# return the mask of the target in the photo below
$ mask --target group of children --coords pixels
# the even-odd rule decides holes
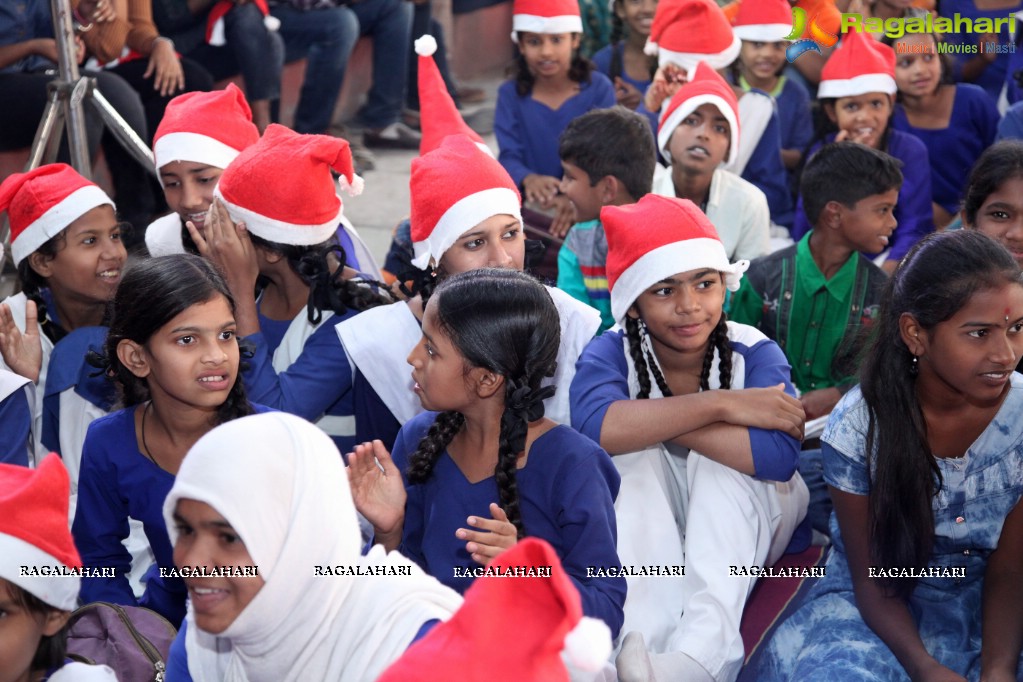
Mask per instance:
[[[148,252],[129,265],[113,203],[101,189],[60,163],[9,177],[0,187],[22,291],[0,305],[0,511],[0,568],[2,628],[20,628],[0,652],[0,669],[15,679],[61,679],[84,667],[65,662],[66,623],[75,604],[101,601],[149,607],[180,629],[168,659],[167,680],[412,679],[451,679],[460,669],[422,652],[456,652],[483,660],[495,642],[516,666],[466,666],[468,679],[535,679],[528,636],[493,636],[494,627],[553,628],[543,647],[556,679],[676,680],[735,680],[746,655],[738,624],[756,580],[754,570],[830,535],[827,574],[769,640],[752,673],[759,679],[1016,679],[1023,640],[1019,378],[1014,372],[1023,352],[1023,142],[1004,141],[951,157],[938,201],[918,128],[937,133],[925,143],[949,147],[929,116],[988,110],[971,86],[944,84],[931,61],[895,62],[893,49],[865,35],[847,33],[821,73],[822,135],[812,144],[782,111],[782,94],[799,90],[780,70],[784,3],[744,1],[732,26],[711,0],[616,0],[612,9],[629,36],[606,53],[611,81],[577,55],[582,27],[577,3],[518,0],[513,25],[520,56],[499,97],[498,159],[461,122],[425,45],[417,45],[424,132],[421,156],[412,162],[409,271],[388,288],[343,212],[342,194],[361,191],[347,141],[270,126],[261,137],[237,88],[173,99],[154,137],[156,162],[171,214],[146,230]],[[571,228],[559,254],[556,288],[527,275],[522,199],[550,208]],[[535,576],[488,579],[508,569],[550,569],[562,595],[536,598],[569,614],[504,624],[502,610],[529,597]],[[577,665],[567,634],[581,619],[598,623],[597,665]],[[788,170],[798,170],[799,193],[789,245],[779,231],[790,194],[771,194]],[[82,579],[24,579],[24,566],[82,567]],[[958,209],[964,229],[928,235],[940,207]],[[806,420],[829,417],[820,440],[806,438]],[[657,47],[656,63],[639,50],[644,30]],[[896,88],[906,100],[892,120]]]

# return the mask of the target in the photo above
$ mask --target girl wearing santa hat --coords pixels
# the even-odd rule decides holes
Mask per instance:
[[[349,457],[349,468],[357,509],[374,525],[375,541],[388,549],[398,548],[441,582],[463,592],[472,584],[475,572],[527,534],[551,542],[582,598],[584,614],[602,619],[616,636],[621,626],[625,587],[615,546],[616,528],[613,504],[620,482],[609,457],[597,444],[568,427],[544,417],[544,402],[556,389],[541,383],[555,371],[560,342],[558,310],[546,289],[531,276],[508,269],[482,269],[456,275],[442,282],[425,307],[420,341],[408,357],[414,390],[425,410],[405,424],[394,442],[393,459],[380,442],[362,444]]]
[[[189,447],[218,424],[268,408],[251,404],[238,377],[241,352],[237,338],[234,302],[221,274],[208,262],[197,256],[183,254],[143,260],[128,270],[115,295],[104,357],[108,373],[117,382],[124,407],[91,423],[84,443],[77,504],[72,531],[86,567],[117,567],[115,578],[84,578],[81,592],[82,600],[147,606],[177,625],[184,616],[185,596],[183,584],[175,577],[165,579],[150,570],[144,595],[137,601],[126,576],[132,559],[122,542],[129,536],[129,517],[141,522],[159,569],[173,566],[160,508]]]
[[[346,266],[347,252],[337,244],[335,233],[343,208],[332,172],[340,173],[343,186],[360,185],[347,141],[327,136],[298,134],[282,126],[272,125],[259,142],[241,153],[223,173],[214,192],[216,198],[203,233],[190,221],[187,226],[201,253],[220,265],[236,301],[237,333],[256,348],[243,377],[252,400],[315,421],[346,452],[354,446],[356,420],[351,395],[351,369],[333,330],[335,324],[375,305],[391,301],[355,278],[357,273]],[[258,299],[253,296],[259,276],[266,280]]]
[[[857,30],[843,34],[843,40],[824,66],[818,91],[818,102],[825,115],[819,118],[825,126],[816,134],[817,140],[810,148],[807,158],[824,143],[846,140],[861,143],[888,153],[902,161],[903,182],[895,212],[898,225],[886,253],[869,255],[883,257],[882,268],[891,273],[912,246],[924,236],[934,230],[930,164],[927,147],[914,135],[892,128],[891,123],[896,90],[895,69],[896,56],[892,48]],[[811,229],[800,200],[791,237],[797,241]]]
[[[80,577],[56,574],[59,569],[81,569],[82,564],[67,526],[69,486],[68,474],[57,455],[48,455],[36,469],[0,463],[0,679],[7,681],[48,680],[52,682],[116,682],[117,676],[109,667],[66,661],[67,622],[77,605]]]
[[[4,356],[2,365],[35,382],[32,431],[37,457],[47,454],[43,444],[43,405],[51,355],[55,344],[72,331],[101,325],[108,302],[114,295],[127,256],[113,202],[101,189],[64,164],[50,164],[25,173],[12,174],[0,186],[0,210],[6,210],[11,226],[11,254],[18,271],[21,292],[6,299],[0,306],[0,352]],[[75,374],[82,363],[82,356],[67,358],[74,366],[66,369]],[[71,416],[70,407],[64,416],[69,422],[80,420]]]
[[[562,238],[574,222],[574,209],[566,197],[558,195],[562,172],[558,149],[558,137],[572,119],[592,109],[614,106],[616,99],[613,85],[604,74],[592,72],[593,64],[578,54],[582,31],[578,2],[574,0],[515,0],[512,39],[518,45],[519,53],[513,66],[513,78],[499,87],[494,126],[502,164],[522,191],[527,202],[535,202],[544,209],[556,211],[551,233]]]
[[[361,557],[357,517],[341,457],[334,444],[318,429],[294,415],[271,413],[242,418],[214,429],[192,446],[162,507],[177,567],[243,566],[256,568],[259,575],[239,577],[187,577],[185,581],[191,599],[188,615],[170,651],[167,680],[217,682],[224,680],[366,682],[374,680],[416,640],[441,620],[447,620],[462,602],[457,594],[424,574],[420,568],[396,552],[387,554],[378,546]]]
[[[421,337],[423,311],[434,288],[447,277],[487,266],[523,270],[526,247],[522,229],[520,194],[505,169],[487,152],[463,134],[445,137],[440,147],[412,161],[411,185],[411,234],[418,277],[409,300],[395,305],[377,308],[337,325],[338,334],[354,368],[354,397],[357,414],[357,442],[380,439],[389,447],[401,426],[422,411],[404,362]],[[547,288],[558,309],[561,332],[556,374],[544,383],[567,387],[575,371],[575,362],[587,342],[597,333],[601,319],[598,311],[555,288]],[[568,396],[562,389],[545,401],[547,415],[556,422],[569,424]]]
[[[619,522],[618,551],[623,564],[686,565],[684,578],[629,577],[623,632],[627,633],[617,663],[622,681],[735,680],[745,654],[738,625],[757,570],[734,573],[729,567],[769,566],[783,554],[806,511],[809,492],[796,470],[805,415],[789,381],[791,370],[780,348],[754,328],[727,322],[722,308],[727,290],[735,290],[749,261],[730,263],[711,223],[691,201],[650,194],[631,206],[605,207],[600,215],[608,237],[608,274],[613,315],[626,329],[594,338],[581,357],[571,389],[573,426],[610,452],[623,480],[616,507]]]

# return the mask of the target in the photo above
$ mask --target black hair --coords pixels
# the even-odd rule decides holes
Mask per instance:
[[[806,164],[800,180],[800,191],[806,216],[811,225],[816,225],[825,206],[831,201],[836,201],[850,208],[864,198],[901,188],[903,177],[901,170],[902,162],[889,154],[855,142],[844,141],[824,145],[813,154]]]
[[[486,268],[459,274],[446,279],[437,289],[434,296],[438,323],[464,358],[466,372],[479,367],[503,376],[505,382],[504,411],[501,419],[499,457],[495,472],[501,505],[522,538],[525,534],[520,512],[516,469],[519,456],[525,447],[528,423],[543,417],[543,399],[553,394],[553,387],[540,388],[541,382],[555,373],[560,342],[560,324],[558,311],[546,289],[538,281],[526,274],[512,270]],[[430,478],[437,460],[465,422],[458,412],[442,412],[409,458],[407,474],[410,483],[421,484]]]
[[[972,169],[965,189],[962,207],[964,224],[974,226],[980,208],[990,195],[995,192],[1008,180],[1023,177],[1023,141],[1012,139],[1004,139],[990,146],[981,154]]]
[[[187,254],[200,255],[199,250],[187,228],[185,220],[181,219],[181,223],[180,234],[183,248]]]
[[[931,330],[957,313],[976,292],[1012,283],[1021,284],[1021,270],[1009,252],[992,238],[970,229],[928,235],[911,249],[888,281],[882,297],[878,321],[861,369],[861,388],[869,419],[865,445],[869,478],[869,528],[871,563],[875,565],[903,567],[927,565],[935,539],[932,501],[943,483],[940,471],[931,452],[924,416],[916,391],[915,358],[901,337],[899,323],[901,315],[909,313],[924,330]],[[904,598],[912,592],[916,582],[904,579],[885,579],[882,584],[886,590]]]
[[[827,143],[828,136],[840,132],[837,124],[827,115],[826,106],[831,106],[837,115],[837,98],[820,98],[811,104],[811,109],[814,132],[810,141],[803,149],[800,163],[797,167],[794,175],[796,188],[800,187],[802,174],[808,161],[808,153],[820,143]],[[879,149],[887,152],[892,130],[892,120],[895,108],[894,101],[890,99],[892,103],[891,110],[883,132],[879,140]]]
[[[41,291],[50,287],[46,278],[39,274],[30,264],[30,257],[25,257],[18,263],[17,270],[21,290],[28,300],[34,301],[37,307],[38,322],[45,336],[55,344],[67,335],[68,331],[49,317],[47,302]],[[38,253],[50,260],[56,257],[59,251],[67,247],[67,227],[38,247],[33,253]],[[117,225],[122,239],[131,231],[131,224],[120,221]]]
[[[30,671],[46,671],[63,666],[66,657],[68,632],[70,628],[69,624],[65,624],[59,631],[52,635],[46,635],[42,636],[30,665]],[[36,618],[47,618],[53,612],[62,610],[45,602],[18,585],[8,580],[3,582],[8,598]]]
[[[942,47],[946,43],[943,33],[933,32],[908,34],[897,38],[892,38],[885,32],[880,41],[895,50],[895,43],[911,35],[928,35],[932,37],[935,47],[934,53],[916,53],[915,56],[923,56],[927,54],[937,57],[941,68],[937,88],[943,85],[956,84],[953,76],[954,68],[951,56],[946,49]],[[902,102],[902,94],[900,90],[896,94],[896,101]],[[896,59],[900,56],[897,52]]]
[[[741,50],[739,55],[727,68],[733,84],[739,85],[742,74],[742,61]],[[783,75],[789,63],[786,60],[781,63],[774,75],[777,78]],[[784,41],[752,40],[745,40],[744,38],[743,43],[762,43],[764,44]]]
[[[147,379],[138,377],[120,362],[117,353],[118,344],[125,338],[143,346],[159,329],[188,308],[213,300],[223,295],[233,313],[236,305],[227,285],[216,267],[202,257],[186,254],[175,254],[141,260],[128,269],[118,287],[112,305],[112,314],[103,357],[91,353],[89,360],[91,364],[103,366],[120,387],[122,407],[131,407],[151,398]],[[218,409],[214,426],[252,413],[253,409],[247,399],[240,371],[225,402]]]
[[[617,12],[612,7],[611,16],[611,22],[612,22],[610,39],[611,49],[611,58],[608,77],[613,80],[624,75],[624,65],[622,55],[619,51],[619,45],[624,37],[626,28],[623,20],[619,17]],[[649,56],[648,61],[649,78],[651,81],[657,70],[657,61],[655,57]],[[617,7],[621,2],[621,0],[615,0],[613,4]]]
[[[640,389],[636,399],[648,399],[651,387],[650,379],[652,375],[664,398],[673,395],[651,350],[644,349],[642,337],[646,334],[642,320],[627,316],[625,321],[626,333],[630,356],[635,366]],[[728,340],[727,315],[722,311],[719,321],[709,336],[699,382],[701,390],[710,390],[709,380],[715,354],[719,355],[719,382],[722,389],[731,388],[732,368],[732,350]]]
[[[507,67],[507,76],[515,80],[517,94],[521,97],[525,97],[531,94],[535,80],[521,51],[517,47],[514,61]],[[570,80],[580,83],[590,83],[591,75],[596,67],[590,60],[581,55],[580,51],[576,49],[570,64],[568,76]]]
[[[393,302],[389,295],[381,292],[390,292],[385,284],[368,280],[350,280],[342,277],[348,257],[334,235],[320,245],[304,246],[272,242],[250,233],[250,239],[255,246],[282,255],[288,262],[291,269],[310,288],[307,303],[307,318],[310,324],[318,324],[322,318],[322,311],[329,310],[338,315],[343,315],[350,309],[360,311]],[[336,262],[336,268],[331,262],[332,257]]]
[[[621,182],[634,201],[651,192],[653,174],[656,163],[656,154],[649,122],[645,117],[621,106],[615,106],[610,108],[593,110],[572,120],[559,137],[559,156],[563,161],[574,164],[589,175],[592,187],[604,176],[613,176]]]

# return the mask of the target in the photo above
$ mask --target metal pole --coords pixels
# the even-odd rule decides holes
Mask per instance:
[[[53,15],[60,81],[73,86],[70,96],[65,99],[65,118],[72,164],[81,175],[91,179],[91,164],[89,156],[84,113],[82,103],[88,89],[88,82],[80,79],[76,57],[76,48],[69,0],[51,0],[51,11]]]

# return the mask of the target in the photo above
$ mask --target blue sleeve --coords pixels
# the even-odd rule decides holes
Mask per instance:
[[[0,432],[3,436],[0,440],[0,463],[29,466],[28,460],[32,415],[25,390],[23,386],[10,395],[0,403]]]
[[[121,541],[129,536],[128,504],[117,489],[118,475],[110,459],[109,448],[117,445],[105,442],[104,434],[90,427],[83,445],[77,505],[72,534],[84,566],[92,568],[114,568],[115,578],[82,578],[80,598],[83,603],[101,601],[134,606],[138,605],[126,576],[131,570],[131,558]]]
[[[442,622],[440,619],[433,619],[423,623],[421,627],[417,632],[409,646],[410,646],[426,636],[438,625]]]
[[[527,164],[527,144],[524,137],[521,105],[513,82],[509,81],[499,87],[494,122],[494,131],[499,149],[499,161],[512,178],[516,185],[521,188],[524,178],[534,172]]]
[[[356,422],[356,432],[355,443],[362,443],[377,439],[381,440],[389,450],[393,449],[401,425],[364,375],[356,369],[354,373],[353,388],[353,399]]]
[[[1000,119],[1000,115],[996,106],[990,99],[981,93],[977,93],[978,96],[972,98],[971,118],[979,133],[981,143],[985,149],[996,141]]]
[[[624,354],[624,332],[606,332],[588,343],[576,363],[576,372],[570,388],[570,406],[572,427],[598,444],[605,415],[611,404],[617,401],[631,399],[628,384],[628,367]]]
[[[826,442],[821,443],[825,482],[829,485],[850,494],[869,495],[869,484],[865,461],[845,454]]]
[[[929,156],[925,145],[910,134],[893,132],[888,152],[903,162],[902,170],[904,179],[898,197],[898,203],[894,211],[898,226],[894,233],[888,260],[901,260],[915,243],[934,230],[932,204],[932,192]]]
[[[342,318],[335,316],[326,321],[308,338],[298,359],[285,372],[277,373],[274,369],[267,343],[262,333],[250,335],[245,339],[255,346],[254,356],[248,361],[248,367],[242,374],[250,401],[296,415],[311,421],[318,419],[352,387],[352,370],[334,327]]]
[[[611,630],[612,638],[617,637],[624,621],[623,608],[626,596],[626,581],[624,577],[588,576],[587,569],[591,567],[621,567],[617,550],[617,530],[614,503],[620,484],[620,478],[609,456],[601,449],[595,447],[592,452],[572,470],[559,473],[558,478],[562,485],[555,489],[561,540],[558,556],[567,573],[579,591],[584,614],[604,621]]]
[[[592,55],[591,60],[594,64],[599,72],[611,79],[610,69],[612,60],[614,45],[609,44],[605,46]]]
[[[772,116],[743,172],[741,177],[759,188],[766,196],[772,221],[789,228],[793,223],[791,195],[787,186],[787,176],[781,157],[781,143],[780,126],[776,110]]]
[[[998,126],[997,140],[1008,139],[1023,139],[1023,103],[1017,103],[1010,107],[1005,114]]]
[[[749,434],[756,478],[764,480],[788,481],[797,469],[801,445],[798,440],[781,431],[749,427]],[[795,397],[795,390],[791,383],[791,368],[781,348],[773,341],[765,339],[755,344],[744,354],[746,370],[744,388],[756,388],[771,387],[784,382],[786,393]]]
[[[642,115],[649,121],[654,143],[655,150],[658,150],[657,138],[657,134],[659,123],[659,112],[650,112],[645,106],[644,101],[641,101],[635,112]]]
[[[193,682],[188,670],[187,651],[185,643],[187,626],[187,622],[183,622],[170,648],[166,667],[165,682]]]
[[[787,120],[786,133],[781,146],[786,149],[796,149],[803,152],[812,140],[813,132],[812,110],[809,94],[802,84],[792,79],[787,79],[781,98],[788,98],[783,109],[779,101],[779,116],[784,110]]]
[[[591,76],[591,87],[594,88],[592,109],[601,108],[609,108],[615,106],[617,101],[613,83],[603,74],[594,72]]]

